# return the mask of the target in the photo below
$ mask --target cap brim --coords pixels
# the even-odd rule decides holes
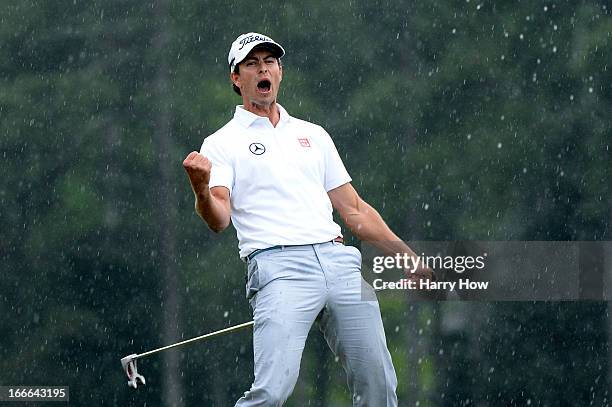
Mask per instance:
[[[248,52],[250,53],[254,51],[254,50],[261,49],[266,49],[273,52],[273,53],[276,58],[280,58],[284,55],[284,51],[281,47],[276,44],[272,43],[269,43],[265,42],[267,43],[262,43],[255,46]]]

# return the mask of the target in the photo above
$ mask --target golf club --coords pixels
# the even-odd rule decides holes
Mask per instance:
[[[136,389],[139,383],[145,386],[146,382],[144,376],[138,373],[137,368],[137,359],[138,359],[166,350],[193,342],[214,337],[246,328],[253,325],[255,321],[250,321],[244,323],[226,328],[206,334],[183,341],[152,350],[139,354],[131,354],[122,358],[121,360],[121,364],[128,378],[128,386]]]

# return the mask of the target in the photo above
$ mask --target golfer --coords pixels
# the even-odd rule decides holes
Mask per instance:
[[[281,58],[285,53],[283,47],[266,35],[247,33],[239,36],[231,45],[228,61],[233,89],[242,97],[243,104],[236,107],[234,117],[223,127],[205,139],[199,153],[191,152],[183,162],[194,192],[196,211],[214,232],[221,232],[232,223],[237,233],[240,257],[247,262],[247,297],[254,313],[254,383],[237,402],[236,406],[281,406],[291,394],[297,381],[302,354],[309,331],[316,319],[333,353],[339,358],[346,372],[354,406],[397,406],[396,388],[397,380],[388,348],[377,300],[363,300],[362,290],[373,290],[361,277],[361,253],[354,247],[342,245],[341,228],[333,220],[332,211],[334,207],[350,230],[360,239],[375,243],[386,252],[414,254],[387,226],[376,211],[359,197],[329,134],[319,126],[291,116],[276,100],[283,77]]]

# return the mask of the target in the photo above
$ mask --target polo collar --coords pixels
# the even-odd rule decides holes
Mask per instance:
[[[250,127],[252,125],[257,121],[265,120],[266,122],[270,123],[268,118],[260,116],[246,110],[243,105],[237,105],[235,111],[234,115],[234,119],[240,124],[246,128]],[[280,115],[280,119],[276,127],[278,128],[283,125],[289,120],[291,116],[287,112],[281,105],[277,103]]]

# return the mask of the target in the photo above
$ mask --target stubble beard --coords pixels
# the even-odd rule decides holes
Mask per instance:
[[[251,98],[249,102],[251,106],[255,108],[255,109],[264,110],[269,110],[271,105],[275,103],[276,102],[276,98],[272,99],[271,101],[261,100],[257,100],[253,98]]]

